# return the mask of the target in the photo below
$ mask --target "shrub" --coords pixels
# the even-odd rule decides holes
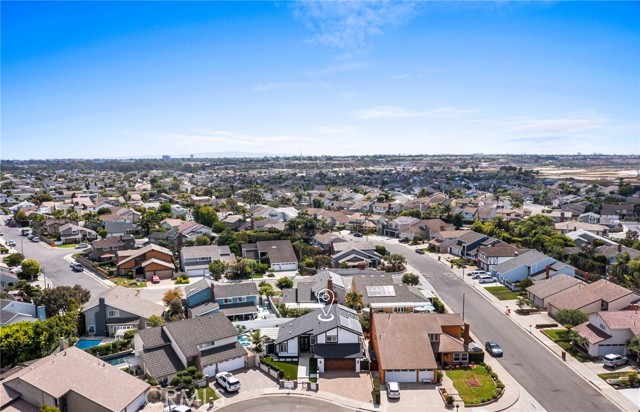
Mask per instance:
[[[273,278],[274,276],[275,278],[275,274],[271,272],[267,274],[267,277]]]
[[[380,382],[379,378],[375,377],[373,380],[374,398],[374,403],[378,405],[380,404]]]
[[[444,305],[440,300],[439,298],[434,298],[433,300],[433,304],[434,308],[437,313],[445,313],[445,309]]]
[[[187,386],[192,384],[193,382],[193,377],[189,375],[185,376],[183,376],[182,381]]]
[[[498,378],[498,377],[497,373],[496,373],[492,371],[490,372],[489,373],[489,374],[493,380],[497,380]]]
[[[149,379],[148,382],[151,386],[156,386],[158,385],[158,381],[157,380],[152,378],[153,379]]]
[[[443,372],[439,370],[438,372],[437,370],[437,382],[442,382],[443,376],[444,376]]]
[[[534,326],[538,329],[547,328],[557,327],[558,325],[558,323],[549,323],[545,324],[537,324]]]
[[[638,373],[632,372],[628,374],[628,381],[630,385],[634,385],[638,382],[639,378]]]
[[[186,371],[187,371],[188,374],[193,375],[197,372],[198,372],[198,369],[194,366],[189,366]]]
[[[454,397],[451,395],[447,395],[446,398],[446,404],[449,405],[453,405],[454,403]]]
[[[268,264],[258,263],[254,271],[257,274],[265,274],[269,268],[269,266]]]
[[[501,390],[505,388],[505,386],[503,382],[499,380],[498,380],[496,384],[496,387]]]
[[[171,380],[171,382],[170,382],[172,386],[178,386],[180,384],[181,380],[181,378],[177,376],[174,376]]]
[[[485,366],[484,367],[488,373],[491,373],[492,371],[492,367],[489,365],[484,364],[481,366]]]

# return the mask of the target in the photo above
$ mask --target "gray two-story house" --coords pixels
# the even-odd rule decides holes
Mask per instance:
[[[210,274],[209,268],[209,264],[214,261],[221,261],[228,265],[236,264],[235,255],[230,251],[229,246],[205,245],[207,246],[201,246],[183,247],[180,252],[181,262],[181,270],[191,276],[201,276]]]
[[[232,321],[252,320],[257,318],[259,301],[259,292],[255,283],[251,282],[243,282],[228,284],[218,285],[207,279],[203,279],[185,288],[185,306],[187,313],[187,317],[199,317],[208,315],[214,313],[222,312]]]

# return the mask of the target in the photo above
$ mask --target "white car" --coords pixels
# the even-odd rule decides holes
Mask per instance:
[[[393,399],[399,399],[400,397],[400,390],[398,382],[387,382],[386,386],[387,388],[387,397]]]
[[[490,276],[492,275],[488,272],[483,270],[476,270],[472,272],[471,271],[471,275],[472,279],[476,279],[483,275],[487,275]]]
[[[31,241],[36,243],[39,242],[40,242],[40,238],[37,236],[33,236],[31,239]]]
[[[90,246],[86,243],[81,243],[77,245],[76,244],[75,249],[82,249],[87,248]]]
[[[241,387],[239,380],[230,373],[228,372],[221,372],[215,375],[217,383],[224,388],[226,392],[230,392],[239,391]]]
[[[481,283],[492,283],[497,282],[497,279],[490,275],[482,275],[478,277],[478,282]]]
[[[625,357],[620,355],[614,354],[609,354],[605,356],[604,355],[603,362],[604,366],[613,368],[624,365],[628,363],[628,359]]]
[[[7,246],[14,247],[16,246],[16,242],[13,240],[8,240],[6,243]]]

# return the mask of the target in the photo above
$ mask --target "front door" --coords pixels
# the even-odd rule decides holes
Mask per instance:
[[[300,336],[299,339],[299,352],[302,353],[308,353],[310,349],[310,337],[308,336]]]

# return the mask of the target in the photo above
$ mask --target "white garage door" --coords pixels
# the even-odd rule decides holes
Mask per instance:
[[[204,368],[203,371],[203,373],[207,376],[208,376],[212,377],[216,375],[216,368],[215,364]]]
[[[617,354],[623,356],[626,354],[626,345],[624,344],[617,345],[615,344],[602,344],[598,346],[598,356],[604,356],[608,354]]]
[[[430,381],[434,382],[434,370],[420,370],[419,373],[419,382]]]
[[[245,357],[241,357],[233,359],[227,361],[221,362],[218,365],[218,372],[231,371],[242,368],[245,366]]]
[[[416,382],[416,370],[405,371],[389,370],[385,370],[385,382]]]

